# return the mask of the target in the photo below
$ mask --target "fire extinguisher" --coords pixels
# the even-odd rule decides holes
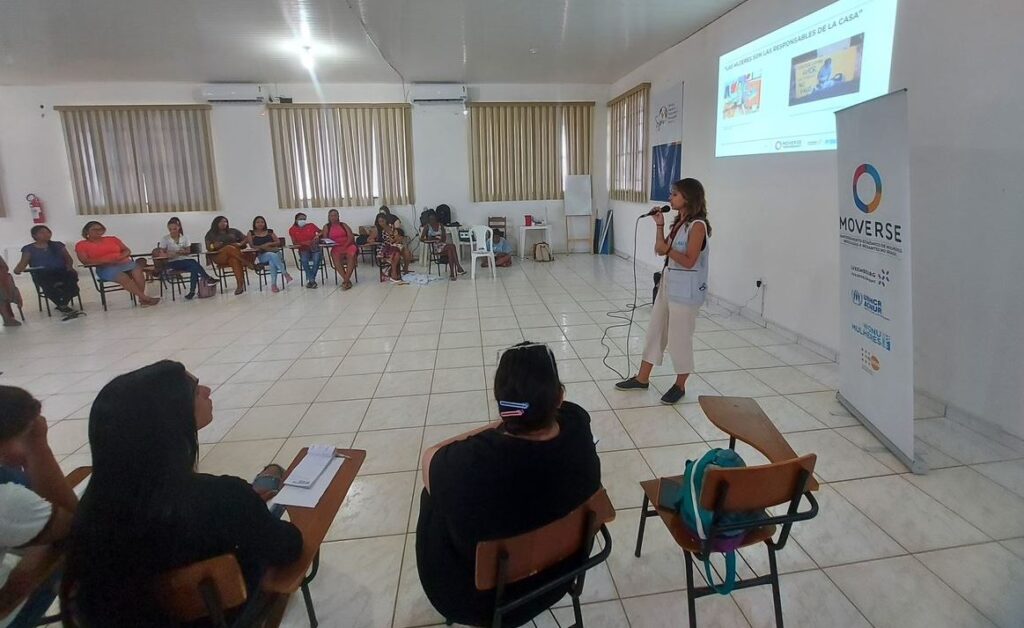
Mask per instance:
[[[35,195],[30,193],[26,196],[26,200],[29,201],[29,205],[32,215],[33,223],[37,224],[41,224],[46,222],[45,210],[41,199]]]

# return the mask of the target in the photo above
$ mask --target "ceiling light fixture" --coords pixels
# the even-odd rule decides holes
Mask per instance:
[[[308,70],[312,70],[315,64],[315,60],[313,55],[311,51],[311,47],[307,45],[308,46],[303,46],[303,50],[300,54],[300,60],[303,66]]]

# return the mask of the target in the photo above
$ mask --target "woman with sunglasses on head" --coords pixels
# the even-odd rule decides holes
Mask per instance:
[[[244,293],[246,285],[245,268],[256,269],[253,259],[241,251],[246,248],[248,241],[239,229],[231,228],[227,218],[223,216],[218,216],[211,222],[211,227],[205,237],[206,249],[212,254],[212,261],[220,267],[231,267],[236,283],[235,296]]]
[[[685,382],[694,368],[693,336],[700,307],[705,301],[707,291],[710,226],[708,219],[705,192],[701,183],[695,179],[687,178],[675,182],[671,188],[670,205],[677,213],[667,238],[664,231],[665,219],[660,210],[652,215],[657,227],[655,238],[655,253],[666,258],[659,287],[646,333],[644,352],[638,374],[616,384],[616,388],[622,390],[647,390],[653,366],[661,366],[666,346],[677,374],[675,383],[660,397],[663,404],[675,404],[685,395]]]
[[[265,504],[274,493],[235,477],[203,474],[196,471],[199,450],[197,430],[211,424],[213,410],[209,387],[201,384],[181,363],[165,360],[114,378],[98,393],[89,416],[89,440],[92,456],[92,474],[74,517],[61,596],[62,610],[69,616],[66,625],[88,628],[179,626],[164,615],[158,600],[158,578],[172,570],[224,554],[235,554],[250,594],[256,591],[266,567],[288,564],[300,558],[303,536],[293,524],[281,521]],[[281,478],[283,470],[272,464],[261,473]]]
[[[416,535],[417,563],[422,587],[434,607],[448,620],[468,625],[490,625],[495,593],[478,591],[475,586],[475,550],[479,541],[511,537],[530,531],[562,518],[587,501],[601,487],[600,466],[587,411],[565,399],[553,354],[546,345],[523,342],[504,351],[495,374],[494,393],[501,419],[491,425],[456,436],[427,449],[422,458],[423,489]],[[518,608],[504,616],[509,626],[520,626],[559,600],[569,590],[567,584]],[[505,591],[510,599],[576,566],[575,559],[568,559],[546,571],[509,586]]]
[[[216,285],[220,282],[215,278],[209,275],[199,262],[191,257],[191,242],[185,234],[179,218],[173,217],[167,222],[168,234],[162,237],[158,244],[158,251],[164,258],[167,269],[190,273],[190,290],[183,298],[190,300],[195,297],[198,283],[200,279],[210,285]],[[154,261],[158,260],[157,252],[154,252]]]
[[[145,277],[141,266],[132,258],[130,249],[117,237],[105,235],[106,231],[105,226],[97,221],[88,221],[82,229],[83,240],[75,244],[76,255],[83,264],[94,266],[96,275],[102,280],[117,283],[138,299],[141,306],[146,307],[159,303],[160,298],[148,296],[145,291]]]
[[[252,229],[247,236],[252,247],[259,251],[257,258],[260,263],[268,267],[270,271],[271,292],[276,293],[280,291],[277,285],[277,279],[279,275],[283,275],[286,284],[294,280],[287,271],[279,239],[272,229],[268,227],[266,220],[263,216],[258,216],[253,219]]]

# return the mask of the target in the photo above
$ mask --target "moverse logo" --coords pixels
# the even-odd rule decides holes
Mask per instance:
[[[864,163],[858,166],[854,173],[852,186],[854,203],[860,211],[867,214],[872,213],[879,207],[882,199],[882,180],[878,171],[873,165]],[[869,175],[873,179],[875,189],[873,198],[867,204],[862,200],[858,191],[858,182],[863,175]]]

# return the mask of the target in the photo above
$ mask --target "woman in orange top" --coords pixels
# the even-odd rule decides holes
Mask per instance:
[[[88,221],[81,232],[84,239],[75,244],[76,255],[82,263],[88,266],[95,266],[95,273],[101,280],[117,283],[138,299],[141,306],[146,307],[157,304],[161,299],[148,296],[145,291],[145,278],[141,267],[130,257],[131,251],[119,238],[112,236],[105,236],[105,226],[97,221]]]
[[[306,288],[318,288],[316,279],[322,260],[322,253],[320,247],[321,230],[313,223],[307,221],[306,213],[296,213],[294,225],[288,230],[294,245],[298,246],[300,258],[300,267],[304,269],[307,277]]]
[[[347,224],[340,221],[339,210],[331,209],[328,214],[328,222],[324,225],[321,235],[321,239],[331,239],[335,244],[330,250],[335,269],[340,269],[343,275],[342,290],[349,290],[352,286],[351,278],[358,260],[358,248],[355,243],[355,235]]]
[[[232,269],[236,282],[236,289],[234,294],[239,295],[245,291],[246,280],[244,267],[256,269],[253,255],[247,255],[241,251],[249,244],[248,238],[240,231],[230,227],[228,219],[223,216],[218,216],[212,221],[210,230],[205,237],[205,242],[207,250],[214,253],[212,259],[215,264],[222,267],[228,266]]]

